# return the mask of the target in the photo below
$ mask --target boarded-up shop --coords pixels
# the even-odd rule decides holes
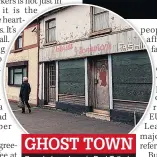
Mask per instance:
[[[130,121],[130,124],[132,121],[136,121],[136,123],[139,121],[147,106],[149,101],[151,92],[152,84],[152,75],[151,66],[147,51],[145,50],[143,51],[136,51],[124,53],[116,54],[112,55],[112,71],[113,93],[113,103],[114,107],[111,111],[111,116],[113,120],[118,120],[126,122]]]
[[[152,82],[152,73],[150,60],[147,52],[141,40],[133,30],[129,30],[124,32],[120,32],[112,35],[91,38],[87,40],[83,40],[62,45],[50,46],[40,49],[39,57],[40,63],[40,82],[39,93],[41,105],[52,104],[57,108],[77,113],[86,113],[89,115],[97,114],[104,117],[104,119],[111,120],[122,121],[133,124],[135,116],[137,121],[138,121],[145,110],[148,104],[151,92]]]

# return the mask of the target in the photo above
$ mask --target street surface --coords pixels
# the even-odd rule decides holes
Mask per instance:
[[[37,134],[41,133],[51,134],[68,133],[77,134],[82,133],[87,134],[85,133],[98,134],[118,134],[129,133],[133,128],[134,127],[126,124],[114,122],[110,122],[87,117],[83,115],[78,115],[61,111],[45,109],[37,108],[32,108],[32,112],[30,115],[26,109],[26,114],[22,114],[20,109],[18,108],[16,104],[12,103],[13,104],[10,104],[13,111],[17,119],[28,133],[33,133]]]

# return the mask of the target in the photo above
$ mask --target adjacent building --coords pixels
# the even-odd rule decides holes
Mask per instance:
[[[17,102],[19,99],[20,86],[22,82],[22,77],[27,76],[31,85],[30,103],[34,105],[37,105],[38,83],[38,39],[37,32],[38,26],[36,21],[34,21],[24,29],[18,37],[14,43],[8,58],[6,70],[6,91],[9,101],[12,101]]]

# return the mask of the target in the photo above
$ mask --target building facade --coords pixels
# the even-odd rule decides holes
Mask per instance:
[[[9,101],[15,101],[13,102],[19,101],[19,98],[20,86],[22,83],[22,78],[26,76],[29,80],[30,86],[31,84],[30,104],[35,105],[37,105],[38,83],[38,39],[37,30],[38,25],[36,21],[33,21],[31,24],[26,27],[18,37],[13,45],[13,46],[9,55],[6,67],[6,91]]]
[[[99,8],[95,8],[86,5],[82,6],[75,6],[67,7],[57,10],[51,12],[40,19],[40,36],[39,59],[39,102],[42,106],[47,104],[55,106],[56,108],[78,113],[85,113],[89,116],[99,116],[109,120],[124,121],[122,122],[132,123],[139,120],[144,112],[148,104],[151,92],[152,84],[152,72],[150,60],[147,52],[141,40],[136,32],[122,19],[118,16],[112,13]]]

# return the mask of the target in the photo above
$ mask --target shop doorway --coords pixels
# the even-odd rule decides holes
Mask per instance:
[[[90,83],[89,87],[90,93],[90,98],[91,98],[90,102],[93,107],[94,110],[109,110],[109,82],[108,65],[108,59],[104,57],[102,59],[102,57],[100,58],[96,58],[89,61],[90,65],[90,69],[91,77],[89,79]]]
[[[44,94],[46,94],[47,102],[49,105],[54,105],[56,102],[56,67],[55,62],[49,62],[51,63],[47,63],[46,66],[46,89],[47,93]]]
[[[95,83],[96,101],[95,108],[98,109],[104,110],[105,109],[109,109],[109,88],[108,83],[109,85],[108,80],[108,61],[105,59],[101,59],[103,60],[96,60],[95,65]]]

